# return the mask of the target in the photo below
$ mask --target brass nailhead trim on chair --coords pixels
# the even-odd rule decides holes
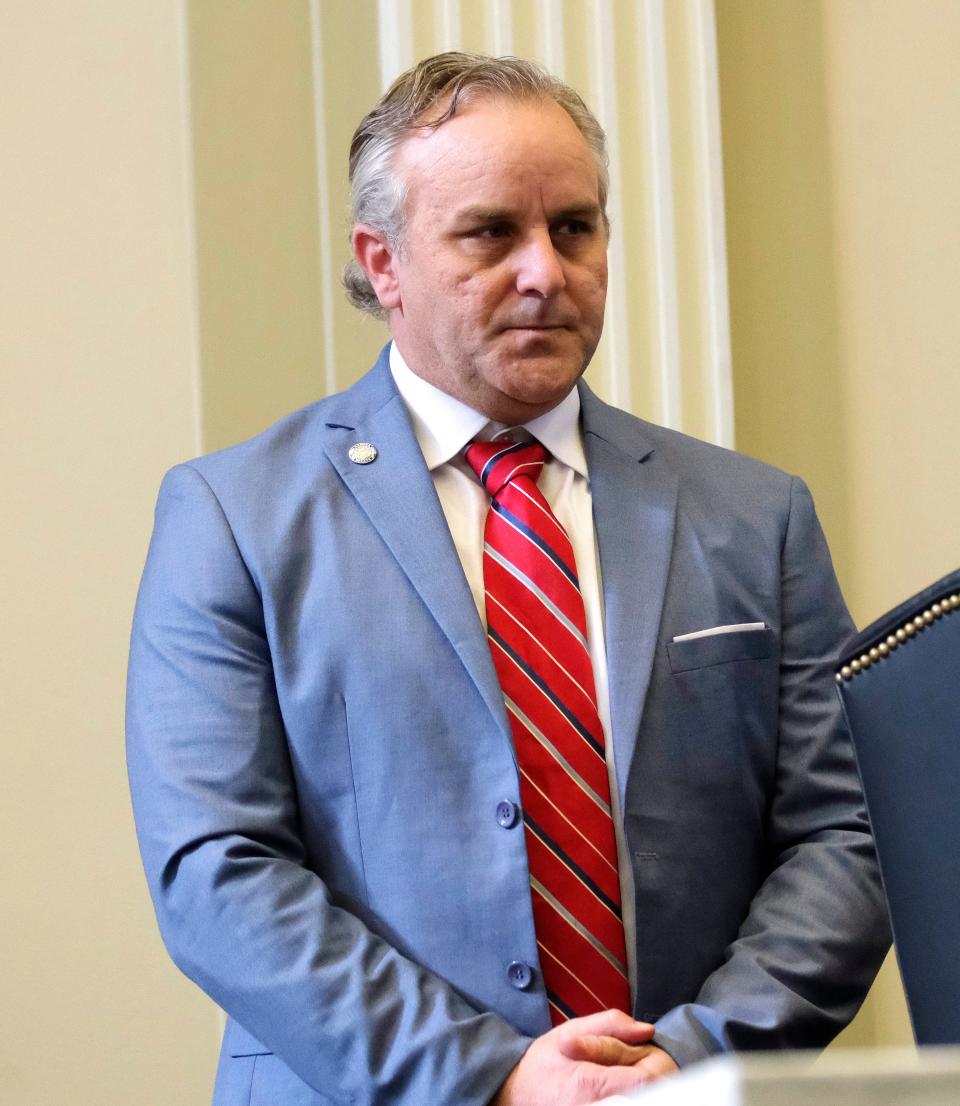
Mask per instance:
[[[920,632],[939,618],[960,608],[960,593],[955,593],[941,599],[897,629],[860,656],[841,668],[836,676],[837,683],[841,684],[868,669],[876,662],[886,657],[900,646],[916,636]]]

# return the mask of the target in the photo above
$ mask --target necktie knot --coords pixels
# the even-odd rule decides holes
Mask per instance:
[[[527,477],[536,485],[548,454],[546,448],[535,440],[516,442],[510,439],[501,439],[497,441],[472,443],[465,452],[466,458],[491,498],[495,498],[505,485],[521,477]]]

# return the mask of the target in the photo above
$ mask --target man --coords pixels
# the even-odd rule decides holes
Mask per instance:
[[[293,415],[251,442],[177,468],[165,480],[135,622],[129,685],[129,767],[143,855],[163,934],[174,959],[229,1013],[215,1103],[358,1103],[450,1106],[591,1103],[724,1049],[822,1046],[856,1011],[888,941],[872,846],[832,684],[832,658],[850,628],[807,490],[790,476],[611,410],[578,382],[600,337],[606,286],[606,174],[602,131],[575,93],[525,62],[443,54],[404,74],[359,127],[351,153],[356,267],[347,278],[353,300],[386,316],[393,342],[357,386]],[[540,723],[538,701],[560,719]]]

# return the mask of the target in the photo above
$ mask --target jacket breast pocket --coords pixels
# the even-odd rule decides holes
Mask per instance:
[[[679,673],[737,661],[766,659],[774,655],[775,635],[769,627],[761,629],[733,631],[680,641],[671,641],[666,644],[672,672]]]

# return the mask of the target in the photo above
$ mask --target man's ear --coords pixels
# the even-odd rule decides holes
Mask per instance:
[[[359,265],[367,277],[382,307],[388,311],[401,306],[399,279],[396,263],[396,250],[392,247],[384,234],[369,225],[360,223],[354,226],[351,237],[353,252]]]

